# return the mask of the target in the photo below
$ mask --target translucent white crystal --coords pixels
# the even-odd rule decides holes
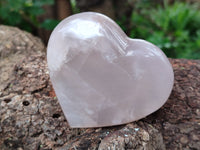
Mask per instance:
[[[159,109],[167,100],[171,92],[173,85],[174,76],[172,68],[167,58],[159,48],[152,44],[146,41],[138,39],[129,39],[116,23],[109,18],[99,13],[86,12],[71,16],[63,20],[54,30],[50,38],[48,45],[48,51],[47,56],[50,73],[50,78],[63,111],[71,127],[96,127],[116,125],[126,123],[140,119]]]

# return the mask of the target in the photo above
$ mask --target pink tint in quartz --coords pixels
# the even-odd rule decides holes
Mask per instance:
[[[149,42],[139,39],[129,39],[117,24],[109,18],[99,13],[87,12],[71,16],[65,19],[56,27],[51,35],[48,45],[48,51],[47,56],[50,73],[50,78],[63,111],[71,127],[97,127],[119,125],[140,119],[150,114],[160,108],[167,100],[171,92],[173,85],[174,76],[172,68],[167,58],[159,48]]]

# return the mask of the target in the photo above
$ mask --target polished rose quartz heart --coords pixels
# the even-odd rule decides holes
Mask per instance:
[[[140,119],[159,109],[167,100],[172,90],[174,77],[172,67],[164,53],[156,46],[146,41],[139,39],[129,39],[116,23],[109,18],[99,13],[87,12],[71,16],[65,19],[56,27],[51,35],[48,45],[47,57],[50,74],[50,78],[63,111],[71,127],[97,127],[117,125],[126,123]]]

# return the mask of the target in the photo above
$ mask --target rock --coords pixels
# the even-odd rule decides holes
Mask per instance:
[[[0,96],[2,91],[2,90],[13,85],[8,85],[9,82],[14,79],[12,73],[13,66],[18,62],[25,58],[25,57],[29,56],[33,54],[38,54],[44,51],[45,47],[39,38],[32,36],[31,34],[24,31],[19,30],[18,28],[5,26],[4,25],[0,25],[0,77],[1,75],[0,82]]]
[[[61,148],[57,148],[60,150],[73,149],[90,149],[107,150],[111,150],[118,149],[116,150],[137,149],[157,149],[164,150],[165,148],[165,144],[164,146],[162,135],[155,128],[148,124],[140,122],[129,124],[119,127],[115,129],[107,128],[103,128],[99,130],[94,132],[89,131],[84,134],[81,135],[71,141],[67,142],[67,144]],[[89,132],[89,137],[88,135]]]
[[[171,96],[163,107],[154,113],[139,121],[125,125],[102,128],[97,128],[73,129],[69,128],[68,124],[63,114],[49,80],[49,76],[46,63],[46,55],[38,49],[27,54],[22,50],[21,58],[17,53],[1,57],[0,62],[1,66],[0,79],[6,74],[9,76],[8,80],[1,80],[0,85],[8,85],[1,87],[0,94],[0,150],[17,149],[38,149],[42,150],[47,149],[75,149],[79,150],[86,149],[106,149],[113,148],[113,146],[124,149],[165,149],[169,150],[176,149],[199,149],[200,145],[200,118],[199,114],[200,106],[200,60],[170,59],[174,69],[175,75],[175,84]],[[24,32],[17,29],[18,34],[24,34]],[[6,62],[13,62],[10,66],[5,65]],[[7,32],[13,28],[7,27]],[[29,41],[34,41],[32,37]],[[4,74],[1,73],[4,68]],[[1,46],[4,46],[1,41]]]
[[[35,37],[29,33],[25,31],[21,31],[21,30],[15,27],[10,27],[2,25],[0,25],[0,58],[4,58],[9,56],[13,54],[27,54],[27,56],[32,53],[38,52],[40,51],[44,51],[45,48],[42,42],[39,38]]]

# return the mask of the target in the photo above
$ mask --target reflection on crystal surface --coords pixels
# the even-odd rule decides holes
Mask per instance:
[[[127,37],[117,24],[107,17],[97,13],[88,12],[74,15],[65,19],[55,28],[49,40],[47,57],[51,80],[57,96],[66,117],[71,127],[95,127],[116,125],[126,123],[143,118],[161,107],[167,99],[172,89],[174,76],[172,68],[167,58],[159,48],[146,41],[138,39],[131,39]]]

